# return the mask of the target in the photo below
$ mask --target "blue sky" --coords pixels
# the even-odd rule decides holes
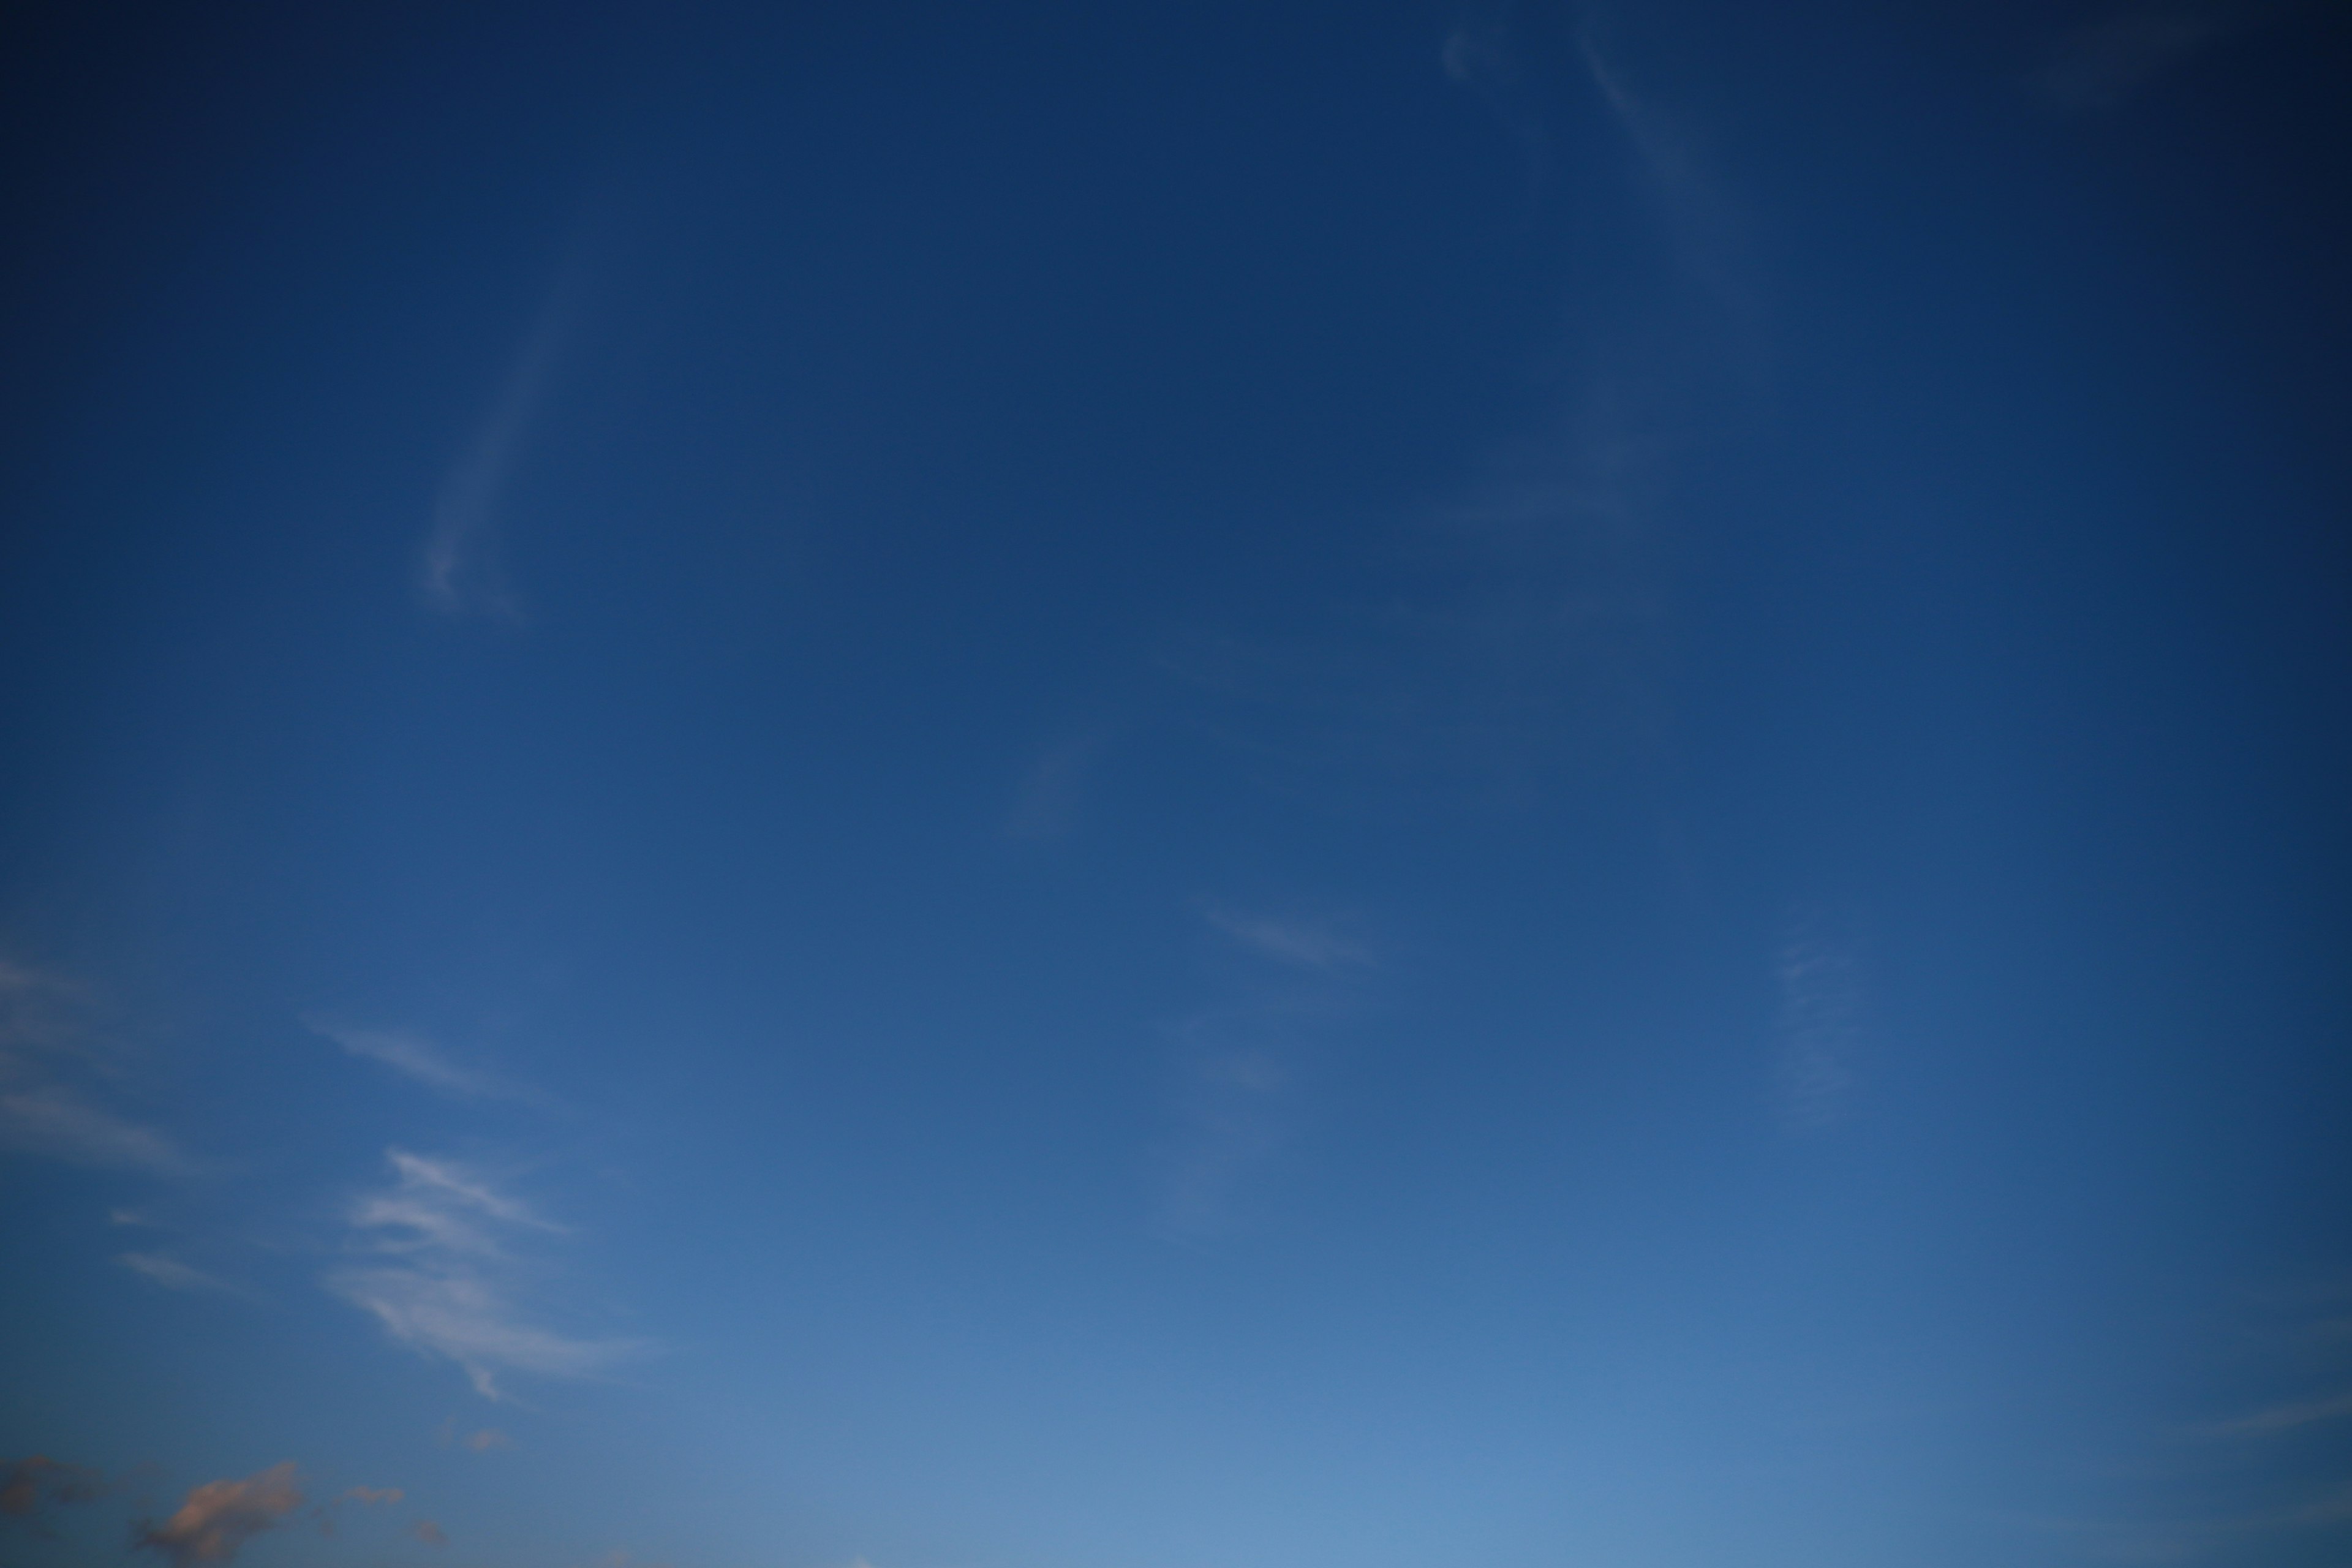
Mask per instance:
[[[9,22],[0,737],[0,1563],[509,1568],[1097,1568],[2339,1563],[2352,1557],[2351,601],[2345,20],[2319,4],[1731,7],[1656,5],[44,9]]]

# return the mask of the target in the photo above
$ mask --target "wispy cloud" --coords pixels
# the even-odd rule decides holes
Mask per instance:
[[[303,1015],[300,1021],[310,1031],[334,1043],[350,1056],[376,1063],[422,1086],[456,1100],[473,1101],[495,1100],[534,1105],[543,1103],[543,1097],[531,1089],[454,1061],[431,1040],[409,1031],[357,1027],[320,1015]]]
[[[241,1480],[219,1480],[192,1489],[181,1508],[163,1523],[142,1526],[134,1537],[134,1547],[155,1551],[177,1568],[194,1568],[194,1564],[229,1563],[252,1537],[273,1528],[302,1505],[303,1497],[296,1483],[296,1465],[289,1460]]]
[[[103,1496],[107,1489],[100,1473],[83,1467],[63,1463],[37,1454],[21,1459],[0,1462],[0,1517],[39,1524],[43,1515],[52,1507],[87,1502]]]
[[[410,1528],[411,1533],[425,1545],[437,1549],[446,1548],[448,1544],[448,1538],[440,1525],[429,1519],[418,1519],[413,1522]]]
[[[170,1138],[154,1130],[128,1121],[92,1103],[72,1088],[51,1084],[22,1092],[0,1095],[0,1148],[94,1168],[138,1171],[159,1175],[180,1175],[190,1170],[189,1163]]]
[[[2331,1396],[2277,1405],[2213,1425],[2209,1431],[2220,1436],[2264,1436],[2352,1416],[2352,1392]]]
[[[2271,1394],[2267,1404],[2241,1396],[2238,1415],[2168,1423],[2143,1435],[2150,1449],[2119,1469],[2162,1478],[2145,1498],[2105,1514],[2021,1521],[2040,1530],[2077,1536],[2110,1561],[2194,1563],[2352,1562],[2352,1480],[2347,1480],[2344,1422],[2352,1421],[2352,1371],[2343,1344],[2326,1332],[2344,1297],[2339,1282],[2244,1291],[2239,1300],[2253,1316],[2232,1326],[2226,1365],[2233,1378],[2257,1377]]]
[[[189,1174],[194,1164],[166,1134],[113,1112],[69,1077],[93,1083],[122,1076],[100,1048],[86,1017],[89,995],[79,984],[20,963],[0,959],[0,1149],[90,1167],[168,1175]]]
[[[2028,88],[2046,104],[2067,112],[2094,112],[2117,109],[2249,19],[2245,8],[2210,4],[2137,7],[2070,31],[2048,48],[2025,77]]]
[[[1161,1173],[1160,1220],[1174,1235],[1201,1239],[1231,1230],[1245,1217],[1253,1194],[1290,1142],[1317,1057],[1335,1026],[1360,1010],[1363,983],[1374,962],[1370,949],[1326,919],[1242,914],[1213,906],[1202,914],[1208,926],[1274,970],[1256,969],[1233,984],[1231,998],[1163,1026],[1175,1053],[1175,1137],[1167,1149]]]
[[[1099,744],[1093,736],[1065,740],[1045,750],[1022,774],[1003,829],[1006,837],[1018,839],[1041,840],[1064,837],[1075,827]]]
[[[1481,4],[1465,11],[1449,32],[1439,54],[1447,79],[1477,97],[1521,147],[1526,164],[1528,202],[1531,208],[1541,199],[1550,163],[1550,136],[1529,91],[1511,4],[1503,0],[1498,4]]]
[[[391,1187],[362,1196],[350,1210],[351,1249],[365,1260],[330,1274],[328,1288],[373,1316],[396,1341],[459,1365],[483,1397],[504,1398],[498,1379],[509,1372],[562,1378],[592,1376],[649,1349],[644,1342],[580,1337],[537,1322],[522,1296],[530,1280],[545,1271],[522,1247],[535,1239],[565,1235],[569,1230],[499,1189],[488,1177],[455,1161],[425,1157],[393,1149],[387,1155],[396,1178]]]
[[[569,270],[557,280],[502,378],[494,399],[471,435],[465,454],[446,477],[434,509],[422,555],[420,585],[426,605],[442,614],[517,623],[524,617],[521,603],[508,584],[499,549],[500,510],[543,398],[552,365],[567,334],[576,287]]]
[[[1370,967],[1373,961],[1371,952],[1361,942],[1339,932],[1333,920],[1243,913],[1213,907],[1205,913],[1210,924],[1256,955],[1286,965],[1318,971]]]
[[[1792,912],[1776,964],[1780,996],[1778,1072],[1780,1108],[1783,1124],[1794,1132],[1823,1130],[1845,1117],[1856,1082],[1856,1064],[1864,1036],[1865,990],[1859,945],[1852,936],[1838,931],[1821,910],[1806,909]]]
[[[128,1252],[119,1255],[114,1261],[158,1285],[173,1290],[202,1294],[219,1294],[250,1299],[248,1291],[168,1256],[155,1253]]]

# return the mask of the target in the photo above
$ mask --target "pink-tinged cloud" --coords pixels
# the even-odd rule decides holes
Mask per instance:
[[[36,1455],[15,1461],[0,1461],[0,1517],[34,1520],[48,1506],[90,1500],[104,1492],[103,1483],[98,1472]]]
[[[411,1532],[420,1541],[428,1546],[436,1548],[446,1548],[448,1543],[446,1534],[436,1522],[426,1519],[419,1519],[411,1525]]]
[[[192,1564],[228,1563],[252,1536],[275,1527],[301,1505],[304,1498],[295,1484],[296,1464],[288,1460],[241,1480],[219,1480],[192,1489],[181,1508],[161,1525],[145,1525],[138,1531],[133,1547],[155,1550],[178,1568],[191,1568]]]

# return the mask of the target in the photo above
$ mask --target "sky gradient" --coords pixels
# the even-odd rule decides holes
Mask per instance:
[[[899,5],[34,7],[0,34],[10,244],[0,268],[0,1565],[280,1568],[2044,1568],[2120,1563],[2316,1568],[2352,1562],[2352,21],[2324,4]]]

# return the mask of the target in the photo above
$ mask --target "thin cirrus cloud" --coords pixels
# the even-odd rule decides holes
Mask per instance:
[[[114,1261],[164,1289],[193,1294],[214,1294],[245,1298],[250,1294],[236,1285],[159,1252],[133,1252],[120,1254]]]
[[[1822,1131],[1847,1118],[1857,1084],[1857,1062],[1864,1038],[1865,988],[1859,944],[1818,910],[1801,910],[1791,915],[1775,967],[1780,996],[1777,1066],[1779,1108],[1783,1126],[1796,1134]]]
[[[1255,955],[1289,966],[1318,971],[1368,967],[1373,963],[1371,952],[1363,944],[1338,931],[1331,921],[1304,918],[1246,914],[1213,908],[1205,916],[1212,926]]]
[[[407,1031],[358,1027],[320,1015],[304,1015],[299,1021],[311,1032],[330,1041],[355,1058],[372,1061],[423,1087],[451,1099],[467,1101],[498,1101],[537,1106],[544,1104],[544,1097],[531,1089],[456,1062],[429,1039]]]
[[[1005,837],[1025,840],[1045,840],[1066,837],[1076,825],[1099,744],[1093,737],[1082,737],[1060,742],[1039,755],[1023,773],[1003,828]]]
[[[435,505],[421,557],[419,584],[426,606],[443,615],[519,624],[523,618],[522,604],[508,584],[500,554],[500,512],[527,439],[542,401],[551,369],[568,331],[572,289],[569,273],[556,282],[500,383],[491,405],[474,429],[462,458],[446,474]]]
[[[119,1079],[121,1075],[83,1019],[88,999],[81,986],[47,972],[0,957],[0,1150],[93,1168],[174,1176],[189,1173],[193,1164],[168,1135],[114,1112],[68,1078]]]
[[[1276,966],[1271,984],[1250,982],[1222,1005],[1206,1006],[1163,1027],[1176,1056],[1175,1131],[1162,1163],[1159,1215],[1164,1229],[1176,1236],[1199,1240],[1230,1231],[1245,1221],[1292,1136],[1302,1086],[1320,1038],[1360,1002],[1360,976],[1375,964],[1372,952],[1329,920],[1249,913],[1213,907],[1202,911],[1208,925],[1251,957]]]
[[[2352,1416],[2352,1392],[2329,1397],[2277,1405],[2213,1425],[2209,1430],[2217,1436],[2263,1436],[2283,1433]]]
[[[165,1176],[182,1175],[191,1170],[190,1163],[172,1140],[153,1129],[129,1121],[94,1103],[69,1086],[49,1084],[0,1096],[0,1148],[92,1168],[133,1171]]]
[[[286,1461],[240,1480],[218,1480],[192,1489],[180,1509],[161,1524],[149,1523],[137,1530],[134,1547],[155,1552],[177,1568],[230,1563],[251,1538],[275,1527],[303,1504],[293,1461]]]
[[[488,1177],[454,1161],[389,1151],[395,1179],[391,1186],[362,1196],[349,1211],[348,1247],[360,1260],[330,1274],[324,1282],[331,1291],[373,1316],[394,1340],[461,1368],[480,1395],[495,1401],[508,1397],[499,1380],[509,1373],[555,1378],[589,1378],[650,1350],[644,1341],[585,1338],[544,1325],[530,1309],[530,1286],[548,1272],[534,1248],[548,1238],[570,1235],[569,1228],[541,1216],[521,1201],[499,1191]]]
[[[2067,33],[2044,53],[2026,77],[2027,89],[2049,106],[2067,112],[2092,113],[2118,109],[2247,20],[2243,12],[2208,4],[2143,8],[2122,12]]]

